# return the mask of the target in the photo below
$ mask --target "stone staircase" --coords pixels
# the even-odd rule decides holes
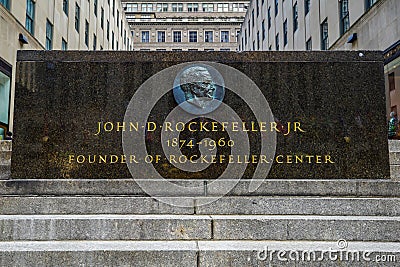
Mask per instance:
[[[249,180],[241,180],[228,195],[206,206],[198,206],[204,199],[219,195],[229,181],[221,180],[211,186],[209,181],[181,180],[180,185],[199,187],[192,197],[178,197],[180,192],[166,192],[155,179],[146,182],[153,183],[162,199],[173,198],[185,203],[187,207],[175,207],[148,197],[132,179],[80,180],[57,179],[9,180],[5,174],[0,180],[0,266],[400,266],[400,181],[395,179],[355,180],[340,179],[336,180],[265,180],[255,192],[248,192]],[[392,174],[400,173],[400,143],[389,141]],[[12,143],[1,142],[2,164],[8,166]]]
[[[0,266],[7,266],[398,266],[400,259],[400,182],[385,180],[266,180],[256,192],[249,193],[246,189],[250,182],[242,180],[229,195],[206,206],[195,206],[200,201],[218,194],[224,182],[214,187],[205,186],[199,196],[179,198],[189,206],[184,208],[170,206],[146,196],[132,180],[0,180],[0,236]],[[301,257],[302,253],[318,253],[316,260],[278,260],[278,250],[284,251],[282,258]],[[327,255],[319,260],[319,251],[338,251],[350,259],[330,259]],[[160,194],[164,194],[166,198],[177,198],[175,193],[169,195],[160,188]],[[271,261],[265,258],[265,250],[274,253]],[[362,259],[363,251],[371,251],[368,255],[369,262]],[[197,181],[181,181],[189,186]],[[359,252],[360,260],[351,258]],[[386,260],[378,264],[377,258]]]

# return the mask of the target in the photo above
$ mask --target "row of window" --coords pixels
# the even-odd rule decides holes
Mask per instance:
[[[247,3],[216,3],[218,4],[210,3],[189,3],[184,6],[184,3],[170,3],[172,4],[166,3],[140,3],[142,4],[134,3],[126,3],[126,11],[129,12],[202,12],[215,12],[213,11],[222,12],[246,12]]]
[[[320,25],[321,37],[321,50],[328,50],[329,48],[328,24],[327,19],[326,18],[323,23]],[[256,50],[260,50],[260,33],[258,30],[257,35],[257,41],[253,40],[252,48],[254,52]],[[284,46],[286,46],[288,42],[287,31],[287,19],[286,19],[283,24],[283,30],[284,38],[283,36]],[[279,33],[277,33],[275,37],[275,50],[278,51],[280,50],[280,42]],[[312,38],[310,37],[306,42],[305,47],[306,45],[306,50],[312,50]],[[241,43],[241,47],[239,47],[239,51],[242,47],[244,48],[247,43],[247,36],[245,32],[244,38],[242,37]],[[263,21],[262,28],[262,40],[264,41],[266,37],[265,32],[265,28],[264,23]],[[272,46],[270,46],[268,50],[272,50]]]
[[[202,50],[196,49],[189,49],[185,50],[183,49],[177,48],[175,49],[170,50],[173,51],[200,51]],[[231,49],[227,48],[223,48],[219,49],[219,51],[231,51]],[[140,51],[150,51],[152,50],[147,48],[144,48],[140,49]],[[215,51],[215,49],[209,48],[210,49],[205,48],[203,51]],[[156,49],[156,51],[169,51],[166,49]]]
[[[340,10],[340,32],[342,36],[350,27],[349,12],[349,0],[339,0]],[[321,35],[322,39],[321,48],[322,50],[328,49],[327,40],[327,22],[321,26]],[[296,0],[293,6],[292,15],[293,13],[293,31],[295,32],[298,28],[298,5]],[[309,13],[311,5],[311,0],[304,0],[305,16]],[[284,45],[288,44],[287,43],[287,20],[286,18],[283,25],[284,41]],[[371,6],[380,0],[365,0],[366,2],[365,6],[367,11]],[[271,27],[271,7],[268,7],[267,13],[268,25],[268,29],[272,28]],[[279,9],[279,0],[275,0],[275,16],[277,16]],[[255,14],[253,8],[252,12],[251,17],[253,28],[255,23]],[[256,0],[256,4],[257,18],[259,15],[259,11],[260,9],[259,4],[259,0]],[[265,21],[262,22],[263,40],[265,37]],[[248,22],[248,26],[250,29],[250,19]],[[262,0],[262,4],[264,4],[265,0]],[[251,33],[249,30],[249,37]]]
[[[36,0],[26,0],[26,17],[25,26],[28,31],[34,36],[34,22],[35,6]],[[46,29],[46,49],[51,50],[52,48],[53,25],[47,20]],[[80,17],[81,10],[79,5],[75,2],[75,12],[74,25],[75,29],[79,34],[80,28]],[[125,46],[128,41],[128,48],[129,46],[129,39],[127,39],[127,32],[123,30],[123,21],[119,19],[119,12],[117,9],[117,27],[121,26],[120,29],[120,34],[123,39]],[[89,46],[89,22],[85,19],[85,43],[88,48]],[[64,13],[68,16],[69,6],[69,0],[63,0],[63,9]],[[102,6],[101,11],[101,20],[100,24],[102,29],[104,28],[104,10]],[[111,39],[110,38],[110,23],[107,19],[107,40]],[[94,8],[94,12],[97,17],[97,8],[98,0],[93,0]],[[112,49],[114,49],[114,32],[112,32]],[[97,41],[96,35],[94,38],[94,50],[96,49]],[[115,0],[113,0],[113,11],[115,8]],[[3,1],[5,0],[0,0],[4,4],[9,4]],[[63,40],[62,46],[67,43]],[[118,41],[117,46],[118,48]],[[107,1],[110,2],[110,0]]]
[[[205,31],[204,34],[204,42],[210,43],[214,42],[214,32],[212,31]],[[221,31],[220,34],[220,42],[224,43],[228,43],[230,40],[229,35],[230,37],[230,31]],[[199,42],[198,33],[198,31],[189,31],[188,34],[188,41],[191,42]],[[172,34],[172,41],[175,42],[182,42],[182,31],[173,31]],[[150,41],[150,31],[142,31],[141,34],[141,42],[144,43],[149,43]],[[157,42],[166,42],[166,31],[157,31]]]
[[[75,28],[77,32],[79,32],[80,22],[80,7],[76,1],[75,6]],[[121,36],[122,38],[123,30],[123,24],[122,15],[120,20],[120,13],[118,9],[116,12],[116,22],[117,28],[121,28]],[[66,16],[68,16],[69,12],[68,7],[69,9],[69,0],[63,0],[63,10]],[[100,25],[103,30],[104,28],[104,9],[105,8],[101,7],[101,12]],[[98,12],[98,0],[93,0],[94,10],[94,14],[97,18]],[[113,17],[115,14],[115,0],[113,0],[113,4],[112,13]],[[107,20],[107,25],[109,29],[109,20]],[[110,0],[108,0],[108,4],[110,5]]]
[[[52,50],[53,34],[53,26],[49,20],[47,20],[46,31],[46,49],[48,50]],[[67,41],[63,38],[62,37],[61,50],[68,50],[68,45]],[[96,34],[93,34],[93,46],[92,48],[94,51],[97,50],[97,38]],[[85,32],[87,32],[85,36],[85,42],[88,47],[89,45],[89,39],[88,30]],[[113,34],[112,41],[112,48],[114,51],[114,36]],[[116,43],[116,48],[118,51],[119,44],[117,40]],[[128,41],[128,46],[131,50],[130,44],[129,46],[129,39]],[[103,48],[100,44],[100,50],[103,50]]]
[[[342,0],[339,2],[340,8],[340,32],[342,36],[350,27],[349,12],[349,0]],[[321,50],[325,50],[329,49],[328,26],[327,18],[320,26],[321,36]],[[299,26],[298,21],[298,5],[296,0],[293,6],[292,15],[293,13],[293,32],[296,32]],[[285,47],[288,42],[288,23],[286,18],[283,23],[283,41]],[[263,20],[261,25],[262,35],[262,40],[265,40],[266,34],[265,20]],[[268,29],[272,28],[271,27],[271,9],[269,6],[267,15]],[[310,10],[311,0],[305,0],[305,14],[307,15]],[[248,29],[251,23],[254,28],[255,21],[254,23],[254,8],[252,11],[251,18],[252,22],[248,21]],[[279,50],[279,33],[275,36],[276,50]],[[244,34],[244,40],[242,40],[242,46],[247,45],[247,30]],[[260,49],[260,35],[257,31],[257,49]],[[306,49],[311,51],[311,38],[306,43]],[[278,9],[278,5],[279,1],[275,0],[275,15],[277,15]],[[367,0],[370,5],[368,7],[374,4],[378,0]],[[256,3],[257,17],[259,12],[258,1]],[[253,45],[253,51],[256,47],[255,41]],[[251,32],[249,29],[248,35],[250,38]]]

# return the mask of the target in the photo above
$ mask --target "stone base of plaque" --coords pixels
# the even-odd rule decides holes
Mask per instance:
[[[246,193],[248,182],[242,180],[229,195],[207,206],[196,206],[199,200],[218,194],[218,187],[206,187],[195,197],[179,198],[189,207],[185,208],[173,207],[148,197],[131,180],[0,180],[0,230],[0,266],[27,266],[78,266],[117,266],[133,264],[140,266],[265,266],[269,263],[275,266],[294,266],[294,261],[280,261],[276,253],[271,261],[264,258],[263,250],[287,251],[284,257],[312,251],[359,251],[361,260],[331,260],[327,254],[323,259],[307,260],[297,262],[303,266],[375,266],[376,262],[362,260],[362,252],[369,251],[368,258],[375,260],[383,255],[387,261],[384,266],[396,266],[400,258],[400,237],[394,233],[400,232],[400,182],[387,180],[266,180],[256,192]],[[201,181],[181,181],[186,184],[197,183]],[[346,248],[337,248],[344,244]]]

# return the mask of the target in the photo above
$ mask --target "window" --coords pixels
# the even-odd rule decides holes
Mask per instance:
[[[320,29],[321,27],[321,50],[327,50],[329,47],[328,30],[328,23],[326,18],[325,21],[321,24]]]
[[[66,41],[65,41],[63,37],[62,40],[61,49],[65,51],[68,49],[68,45]]]
[[[166,49],[156,49],[156,51],[166,51]]]
[[[221,48],[220,51],[222,51],[227,52],[231,50],[228,48]]]
[[[110,24],[108,19],[107,21],[107,40],[109,40],[110,34]]]
[[[173,42],[180,42],[182,41],[181,36],[181,31],[173,31]]]
[[[26,15],[26,21],[25,26],[28,31],[33,35],[34,33],[34,20],[35,6],[35,2],[32,0],[27,0]]]
[[[232,11],[234,12],[238,12],[239,10],[239,6],[241,6],[237,3],[233,3],[232,6]]]
[[[239,41],[240,30],[237,30],[236,33],[236,42],[240,42]]]
[[[287,20],[286,18],[283,24],[284,41],[284,46],[286,46],[288,42],[288,31],[287,24]]]
[[[272,28],[271,27],[271,7],[269,7],[268,10],[268,29]]]
[[[255,50],[255,40],[253,40],[252,48],[254,52]]]
[[[172,11],[175,12],[183,12],[183,4],[181,3],[173,3],[172,6]]]
[[[275,16],[277,16],[279,8],[279,0],[275,0]]]
[[[389,89],[390,91],[395,90],[395,73],[393,72],[389,74],[388,77],[389,85]]]
[[[260,34],[258,30],[257,35],[257,50],[260,50]]]
[[[113,0],[113,5],[112,14],[114,17],[115,13],[115,0]]]
[[[189,31],[189,42],[197,42],[197,31]]]
[[[298,7],[297,2],[296,2],[293,7],[293,32],[296,32],[298,28]]]
[[[128,3],[126,7],[127,8],[127,12],[137,12],[138,10],[138,4],[134,3],[136,4]]]
[[[397,105],[393,106],[391,106],[391,112],[395,112],[397,114],[398,113],[397,110]]]
[[[218,3],[217,6],[217,11],[220,12],[228,12],[229,10],[229,4],[227,3]]]
[[[119,26],[119,12],[117,9],[117,19],[116,24],[117,22],[117,29]],[[122,27],[122,24],[121,25]]]
[[[53,33],[53,26],[47,18],[46,25],[46,50],[52,50]]]
[[[157,42],[165,42],[165,31],[158,31],[157,34]]]
[[[211,42],[209,43],[213,42],[213,31],[205,31],[205,42]]]
[[[204,4],[202,5],[203,11],[204,12],[213,12],[214,10],[214,4],[207,3],[209,4]]]
[[[221,31],[221,42],[226,43],[230,42],[229,41],[229,31]]]
[[[114,31],[112,31],[112,41],[111,42],[112,46],[112,50],[114,50],[114,39],[115,41],[114,36]]]
[[[198,4],[196,3],[188,3],[188,12],[198,12]]]
[[[64,13],[68,16],[68,10],[69,4],[69,0],[63,0],[63,9]]]
[[[265,18],[262,22],[262,40],[265,40],[266,35],[265,22]]]
[[[150,39],[150,32],[148,31],[142,31],[142,37],[141,42],[144,43],[149,43]]]
[[[249,32],[249,36],[250,38],[251,28],[250,19],[249,21],[248,19],[248,26]]]
[[[349,1],[347,0],[342,0],[340,3],[340,34],[342,35],[348,30],[350,26],[349,15],[349,5],[348,7]]]
[[[254,13],[254,10],[252,10],[252,25],[253,29],[255,25]]]
[[[104,29],[104,10],[105,9],[101,8],[101,28]]]
[[[98,0],[94,0],[94,14],[97,18],[97,12]]]
[[[259,0],[256,0],[256,4],[257,14],[257,18],[259,15]]]
[[[159,12],[167,12],[168,10],[168,3],[159,3],[158,5],[157,3],[156,11]]]
[[[0,72],[0,125],[5,126],[7,129],[9,125],[10,96],[11,88],[11,84],[12,66],[7,63],[0,58],[1,71]]]
[[[96,51],[97,47],[97,38],[96,34],[93,34],[93,50]]]
[[[88,48],[89,46],[89,23],[86,19],[85,21],[85,43]]]
[[[366,2],[366,10],[370,9],[377,1],[380,1],[378,0],[365,0]]]
[[[0,4],[4,6],[6,9],[10,10],[10,5],[9,0],[0,0]]]
[[[307,51],[311,51],[312,49],[312,38],[311,37],[307,40],[306,45],[306,49]]]
[[[79,33],[80,19],[80,8],[78,4],[76,2],[75,13],[75,28],[78,33]]]
[[[244,33],[245,41],[245,45],[247,45],[247,31],[245,28],[245,35]]]
[[[280,33],[276,34],[276,38],[275,43],[276,47],[276,51],[279,51],[279,34]]]
[[[141,4],[141,11],[144,12],[152,12],[153,10],[153,4]]]
[[[309,13],[310,9],[311,0],[305,0],[305,15],[307,15]]]

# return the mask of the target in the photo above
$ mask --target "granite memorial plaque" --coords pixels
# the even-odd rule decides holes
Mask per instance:
[[[206,179],[228,178],[309,179],[389,178],[385,113],[385,93],[383,75],[383,60],[380,52],[243,52],[93,52],[19,51],[18,55],[15,102],[12,178],[105,178],[110,179],[131,178]]]

